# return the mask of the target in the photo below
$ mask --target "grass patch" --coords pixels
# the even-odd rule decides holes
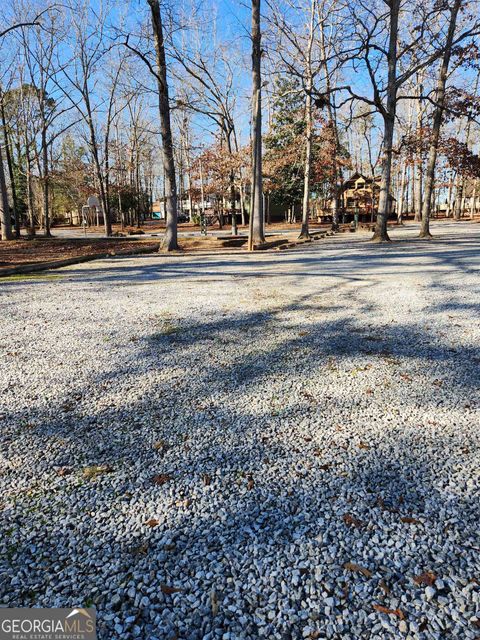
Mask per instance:
[[[8,276],[0,276],[0,282],[22,281],[25,280],[57,280],[65,277],[64,275],[52,274],[43,274],[40,273],[36,274],[15,274]]]
[[[109,465],[95,465],[93,466],[87,467],[83,469],[83,477],[90,480],[107,473],[111,473],[114,469]]]
[[[159,326],[159,331],[151,335],[150,338],[152,341],[156,341],[168,336],[173,336],[177,334],[181,331],[181,327],[175,324],[169,320],[164,320],[160,327]]]

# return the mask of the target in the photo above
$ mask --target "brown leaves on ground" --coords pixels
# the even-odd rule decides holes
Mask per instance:
[[[390,589],[384,580],[383,579],[379,581],[378,585],[382,590],[385,594],[387,596],[391,595],[390,594]]]
[[[421,520],[420,522],[418,519],[408,516],[404,516],[400,518],[401,522],[408,524],[421,524]]]
[[[191,506],[192,502],[189,498],[183,498],[185,499],[178,500],[174,503],[177,508],[187,508]]]
[[[167,451],[169,447],[167,443],[163,440],[159,440],[154,443],[153,446],[154,449],[162,453],[166,452]]]
[[[150,527],[153,528],[159,525],[160,523],[158,519],[152,518],[145,522],[145,525]]]
[[[422,586],[433,586],[437,578],[437,577],[432,571],[428,571],[414,577],[413,580],[417,585]]]
[[[158,474],[152,477],[152,482],[156,485],[161,486],[173,479],[171,475],[169,474]]]
[[[206,474],[202,474],[202,481],[204,485],[204,486],[208,486],[211,484],[211,480],[212,480],[210,475],[205,473]]]
[[[252,490],[254,488],[255,484],[254,480],[252,476],[248,476],[247,481],[247,488],[248,490]]]
[[[23,239],[1,244],[0,250],[0,266],[10,267],[34,263],[49,262],[82,256],[104,254],[125,254],[134,253],[141,249],[148,249],[154,252],[158,251],[159,241],[149,240],[106,238],[74,238],[70,239],[56,238],[39,238],[32,240]]]
[[[343,515],[343,520],[346,525],[349,526],[357,528],[361,528],[365,526],[365,523],[361,520],[352,515],[352,514],[347,513]]]
[[[362,566],[352,562],[348,562],[343,565],[344,570],[360,573],[366,577],[366,578],[370,578],[372,576],[372,572],[366,568]]]
[[[378,604],[374,604],[376,605],[373,605],[373,609],[381,613],[383,613],[389,615],[393,615],[397,617],[401,620],[405,620],[405,615],[402,610],[398,609],[391,609],[382,605]]]
[[[317,401],[317,400],[314,395],[313,396],[310,392],[303,390],[300,392],[302,396],[308,400],[308,401],[313,403]]]
[[[160,586],[161,592],[164,594],[169,595],[184,591],[180,588],[178,588],[167,585],[161,582]]]
[[[405,373],[400,373],[400,377],[404,380],[408,382],[412,382],[412,377]]]
[[[130,552],[134,555],[142,555],[142,556],[147,554],[149,549],[149,545],[146,541],[132,547]]]
[[[60,477],[64,477],[73,473],[73,469],[69,467],[61,467],[56,470],[56,475]]]
[[[370,448],[370,446],[366,443],[362,441],[359,442],[358,446],[360,449],[369,450]]]
[[[398,509],[393,508],[395,507],[391,507],[385,503],[383,497],[379,496],[378,495],[376,503],[379,508],[384,511],[386,511],[392,513],[397,513]]]

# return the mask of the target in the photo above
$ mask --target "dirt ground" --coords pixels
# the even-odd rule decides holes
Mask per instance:
[[[89,239],[63,239],[59,238],[45,239],[38,238],[31,240],[24,239],[0,243],[0,268],[61,260],[69,258],[106,253],[118,254],[134,252],[138,249],[151,248],[152,252],[158,250],[159,242],[154,240],[112,239],[93,238]]]
[[[4,243],[0,241],[0,269],[10,267],[48,262],[58,261],[70,258],[102,254],[110,254],[114,255],[142,253],[149,249],[152,253],[159,250],[161,239],[105,238],[87,238],[70,239],[56,238],[47,239],[37,238],[32,240],[22,239]],[[237,243],[227,235],[220,237],[179,237],[180,252],[187,252],[206,251],[211,252],[230,250],[244,250],[245,241]],[[268,238],[266,248],[277,246],[282,243],[287,244],[293,238],[282,235],[275,235]]]

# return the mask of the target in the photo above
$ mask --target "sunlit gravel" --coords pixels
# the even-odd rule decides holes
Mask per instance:
[[[389,246],[371,245],[366,234],[346,234],[287,252],[249,255],[151,256],[111,259],[71,267],[21,281],[0,280],[0,604],[11,606],[96,606],[100,640],[317,639],[474,639],[480,636],[479,442],[480,224],[463,223],[432,226],[437,239],[418,242],[413,226],[391,233],[396,242]]]

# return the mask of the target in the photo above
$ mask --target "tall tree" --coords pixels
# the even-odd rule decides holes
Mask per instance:
[[[262,54],[261,43],[261,37],[260,8],[261,0],[252,0],[252,25],[251,30],[252,52],[252,155],[251,204],[249,227],[249,239],[248,246],[251,251],[255,245],[265,241],[264,224],[262,172],[262,128],[261,73],[261,58]]]
[[[449,9],[450,13],[446,38],[444,48],[444,52],[441,61],[439,70],[435,95],[435,106],[432,121],[431,133],[426,172],[425,179],[425,185],[420,234],[420,237],[426,238],[431,237],[430,228],[430,220],[432,201],[432,196],[435,178],[435,171],[441,127],[445,103],[445,93],[446,85],[452,52],[452,47],[454,40],[457,21],[459,11],[462,5],[462,0],[454,0]]]
[[[169,94],[167,78],[167,67],[161,10],[159,0],[147,0],[150,7],[152,25],[156,56],[156,75],[158,91],[158,100],[163,152],[163,160],[165,187],[166,213],[166,229],[164,241],[164,249],[170,251],[178,249],[177,230],[177,196],[174,154],[171,126]]]

